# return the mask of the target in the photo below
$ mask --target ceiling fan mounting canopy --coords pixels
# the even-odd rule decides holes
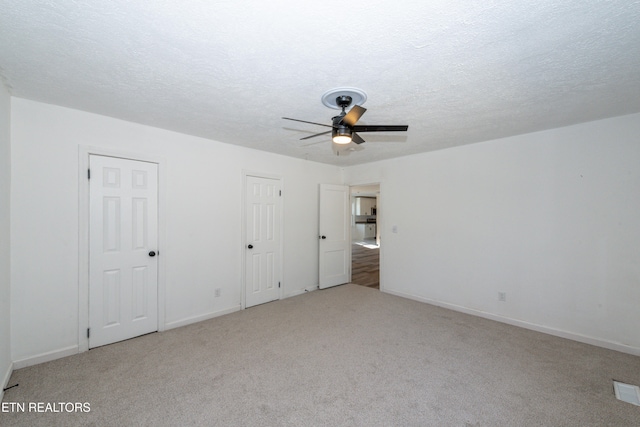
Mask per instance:
[[[324,93],[321,98],[321,102],[326,106],[330,108],[339,110],[343,108],[338,104],[338,98],[345,96],[351,97],[351,103],[355,105],[362,105],[366,102],[367,98],[367,94],[363,91],[359,89],[350,87],[343,87],[339,88],[332,89]]]
[[[341,95],[336,98],[336,104],[344,111],[346,107],[350,105],[352,101],[352,97],[347,95]]]

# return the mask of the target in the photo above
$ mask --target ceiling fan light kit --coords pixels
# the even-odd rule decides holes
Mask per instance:
[[[361,117],[367,110],[360,105],[365,102],[367,97],[365,92],[354,88],[338,88],[326,92],[322,97],[322,103],[328,107],[342,110],[340,114],[332,118],[332,125],[330,125],[285,117],[283,119],[323,126],[330,127],[332,131],[327,131],[301,138],[302,139],[307,139],[326,134],[331,132],[333,143],[339,146],[346,147],[352,143],[359,145],[366,141],[355,132],[373,132],[404,131],[408,131],[408,125],[394,125],[390,126],[378,125],[371,125],[357,126],[356,124]],[[340,150],[334,146],[333,149],[336,154],[340,156]],[[353,104],[355,104],[347,113],[346,108]],[[349,151],[358,151],[351,146]]]
[[[351,143],[352,139],[352,133],[350,129],[344,125],[338,124],[333,126],[332,133],[332,139],[334,143],[341,144],[347,144]]]
[[[351,142],[351,138],[347,136],[337,136],[333,138],[333,142],[334,142],[341,145],[349,144]]]

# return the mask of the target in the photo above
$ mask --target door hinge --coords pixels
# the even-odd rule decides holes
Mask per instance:
[[[282,190],[279,190],[279,196],[282,196]]]
[[[90,328],[87,328],[87,338],[90,338]]]
[[[90,171],[90,169],[88,169],[88,172],[87,170],[88,173],[87,175],[88,177],[89,180],[91,176]]]
[[[281,286],[281,282],[279,282],[279,289]]]

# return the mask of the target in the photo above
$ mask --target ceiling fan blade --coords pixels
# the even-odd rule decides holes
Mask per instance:
[[[397,131],[408,131],[408,125],[361,125],[359,126],[353,126],[352,130],[355,132],[376,132]]]
[[[352,135],[352,142],[359,145],[365,142],[366,141],[357,134],[358,133],[353,132]]]
[[[331,130],[324,132],[308,136],[301,138],[300,139],[300,140],[304,140],[312,138],[323,135],[327,134],[332,132],[332,130]]]
[[[354,105],[348,113],[342,118],[342,122],[350,126],[354,126],[360,118],[366,111],[366,109],[358,105]]]
[[[282,119],[290,120],[299,122],[311,124],[323,126],[328,127],[333,127],[332,125],[328,125],[319,123],[302,120],[285,117],[282,117]]]

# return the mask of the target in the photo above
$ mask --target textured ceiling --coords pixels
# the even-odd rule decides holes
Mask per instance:
[[[0,75],[12,95],[114,117],[238,145],[336,165],[350,165],[445,148],[640,111],[640,1],[541,0],[525,1],[369,0],[303,2],[290,0],[254,1],[172,0],[161,1],[99,0],[0,0]],[[282,120],[283,116],[329,124],[336,111],[321,104],[321,95],[335,87],[355,87],[367,92],[366,113],[358,124],[409,124],[407,133],[364,133],[364,150],[338,157],[333,154],[329,136],[300,142],[299,138],[326,130],[321,127]]]

